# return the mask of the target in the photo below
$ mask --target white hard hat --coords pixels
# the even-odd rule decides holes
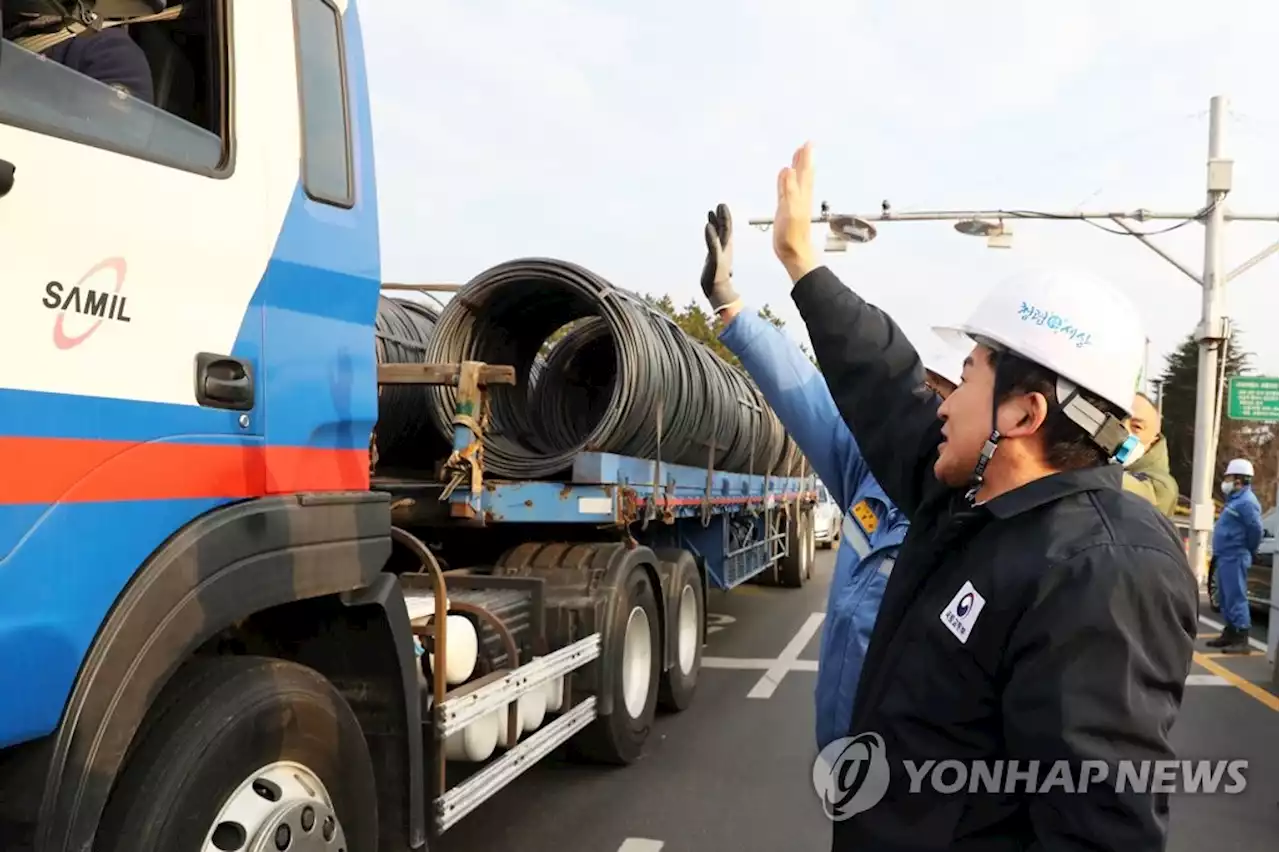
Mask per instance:
[[[921,358],[924,368],[945,379],[954,385],[959,386],[962,380],[964,354],[939,345],[932,347],[930,351],[921,354]]]
[[[1254,469],[1252,464],[1249,460],[1241,458],[1237,458],[1229,461],[1225,473],[1226,476],[1239,475],[1252,478],[1254,475]]]
[[[959,363],[953,363],[948,359],[934,356],[927,359],[922,359],[925,369],[941,377],[957,387],[961,384],[962,369]]]
[[[933,329],[939,336],[956,345],[967,337],[969,342],[993,342],[1116,406],[1127,415],[1131,413],[1143,366],[1145,335],[1135,307],[1121,292],[1106,282],[1082,273],[1060,271],[1027,272],[1001,282],[988,293],[964,324]]]

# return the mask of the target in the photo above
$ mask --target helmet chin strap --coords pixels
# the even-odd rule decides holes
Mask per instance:
[[[985,470],[993,457],[1001,437],[997,423],[999,405],[996,399],[995,389],[998,385],[1000,368],[1003,362],[1003,348],[993,343],[978,341],[991,350],[993,362],[993,395],[991,411],[991,432],[982,449],[971,477],[971,484],[965,496],[966,502],[971,506],[976,505],[976,497],[984,483]]]
[[[1078,385],[1060,376],[1056,382],[1055,395],[1064,414],[1087,433],[1095,444],[1106,452],[1111,460],[1123,465],[1141,455],[1143,448],[1137,436],[1131,434],[1117,418],[1102,411],[1083,397]],[[991,417],[991,432],[982,449],[972,475],[970,487],[966,493],[966,500],[971,506],[976,504],[976,497],[983,485],[985,471],[993,457],[1001,437],[997,424],[998,405],[994,389],[999,387],[999,375],[1002,364],[1003,347],[979,340],[993,352],[993,395]]]

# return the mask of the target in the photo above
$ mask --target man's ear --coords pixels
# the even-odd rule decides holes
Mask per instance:
[[[998,427],[1002,436],[1008,438],[1025,437],[1033,434],[1041,428],[1048,416],[1049,406],[1046,396],[1037,392],[1013,395],[1000,406]]]

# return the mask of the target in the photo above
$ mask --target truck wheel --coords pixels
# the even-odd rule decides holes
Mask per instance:
[[[801,510],[790,514],[788,522],[788,554],[779,560],[777,574],[779,584],[785,587],[794,588],[802,587],[805,581],[812,573],[811,567],[815,552],[815,539],[813,529],[813,512]]]
[[[669,628],[675,647],[675,659],[671,668],[661,674],[658,701],[663,710],[678,712],[690,706],[695,691],[702,658],[704,612],[704,601],[701,579],[694,563],[690,560],[680,562],[681,570],[674,580],[679,589],[675,611],[668,613]]]
[[[611,682],[601,687],[612,691],[612,712],[607,716],[598,718],[572,742],[578,756],[596,762],[619,765],[629,764],[640,756],[655,719],[662,649],[658,606],[651,581],[644,566],[638,565],[633,568],[614,598],[614,619],[609,634],[605,639],[603,651],[612,661]]]
[[[363,733],[352,711],[331,683],[314,670],[286,661],[257,657],[223,657],[191,662],[173,678],[142,727],[142,740],[127,762],[108,803],[94,848],[107,852],[225,852],[266,849],[347,852],[378,848],[377,803],[373,766]]]

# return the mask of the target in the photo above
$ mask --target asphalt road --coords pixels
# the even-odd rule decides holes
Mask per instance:
[[[727,594],[713,593],[708,603],[712,626],[696,701],[685,713],[660,717],[644,759],[621,769],[576,766],[553,759],[533,769],[448,832],[434,848],[446,852],[692,852],[729,849],[738,852],[800,852],[829,849],[831,827],[822,814],[810,780],[814,755],[812,690],[815,683],[817,638],[833,556],[820,551],[818,575],[801,591],[748,586]],[[1276,699],[1270,688],[1270,669],[1261,653],[1245,658],[1208,654],[1202,642],[1218,632],[1206,623],[1174,738],[1182,758],[1249,759],[1246,789],[1240,792],[1174,796],[1169,852],[1277,850],[1278,737]]]

